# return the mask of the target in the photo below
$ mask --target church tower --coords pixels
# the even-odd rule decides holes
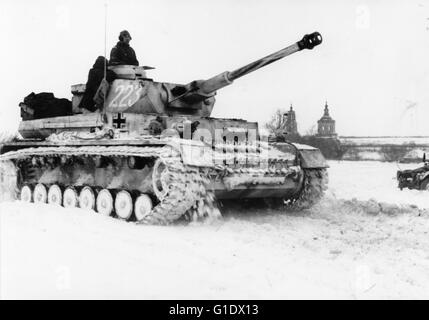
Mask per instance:
[[[329,113],[329,109],[326,101],[325,106],[324,113],[322,117],[318,122],[318,132],[317,136],[322,137],[336,137],[337,135],[335,131],[335,120],[332,119]]]
[[[285,132],[289,135],[298,135],[297,124],[295,112],[293,109],[292,104],[289,111],[283,114],[283,117],[282,126]]]

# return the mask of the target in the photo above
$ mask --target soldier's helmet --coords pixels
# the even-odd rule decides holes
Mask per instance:
[[[132,39],[130,33],[126,30],[124,30],[120,32],[119,36],[119,40],[122,41],[124,36],[129,36],[130,38],[131,39]]]

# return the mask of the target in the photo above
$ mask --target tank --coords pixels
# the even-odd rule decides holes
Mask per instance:
[[[232,84],[238,78],[303,49],[312,49],[323,41],[321,35],[316,32],[304,36],[301,40],[283,49],[235,70],[221,73],[206,80],[196,80],[186,84],[158,82],[146,76],[147,67],[117,66],[112,68],[118,78],[109,84],[103,83],[96,95],[104,97],[98,111],[91,113],[82,113],[76,108],[85,90],[85,85],[72,85],[73,110],[65,114],[20,121],[19,129],[21,137],[2,144],[0,154],[3,187],[13,186],[20,201],[96,210],[100,214],[143,224],[168,224],[180,220],[185,221],[219,217],[219,202],[255,199],[276,207],[308,208],[322,197],[327,183],[326,162],[319,150],[309,146],[280,141],[269,141],[260,131],[257,123],[238,119],[224,119],[211,117],[217,91]],[[20,105],[24,113],[29,111],[25,102]]]

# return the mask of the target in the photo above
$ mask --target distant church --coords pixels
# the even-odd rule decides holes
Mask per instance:
[[[282,124],[282,128],[289,136],[292,135],[298,135],[297,124],[296,115],[294,110],[293,109],[292,104],[289,111],[283,114]]]
[[[335,131],[335,120],[333,120],[329,114],[329,110],[327,102],[326,101],[325,106],[324,113],[320,120],[318,120],[318,131],[317,136],[320,137],[337,137],[337,135]]]

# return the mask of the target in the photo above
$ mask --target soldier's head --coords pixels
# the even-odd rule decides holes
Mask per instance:
[[[126,30],[124,30],[120,32],[119,36],[119,40],[124,43],[129,44],[130,40],[132,39],[130,33]]]

